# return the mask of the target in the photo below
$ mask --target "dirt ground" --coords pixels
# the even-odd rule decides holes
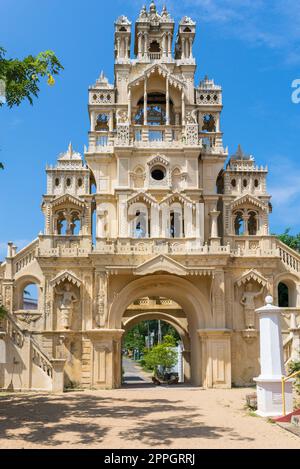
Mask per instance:
[[[0,448],[127,448],[258,448],[300,448],[300,438],[261,418],[251,415],[244,409],[245,395],[254,390],[244,389],[218,390],[204,390],[193,387],[154,387],[144,384],[139,387],[130,387],[114,390],[71,392],[59,395],[37,394],[0,394]]]

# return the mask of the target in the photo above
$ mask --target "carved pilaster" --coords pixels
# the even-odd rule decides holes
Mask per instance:
[[[96,299],[94,319],[94,323],[96,328],[100,328],[104,327],[106,322],[107,316],[107,272],[98,272],[96,275],[96,292],[97,290]]]

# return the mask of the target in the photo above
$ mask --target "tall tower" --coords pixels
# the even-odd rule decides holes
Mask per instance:
[[[157,242],[168,239],[173,240],[174,250],[176,240],[186,240],[186,246],[198,246],[208,242],[211,236],[211,223],[210,212],[217,210],[218,196],[215,189],[215,182],[227,156],[223,146],[220,128],[220,115],[222,108],[222,89],[207,78],[195,88],[194,79],[196,62],[193,56],[193,45],[197,25],[191,18],[185,17],[179,23],[175,47],[173,49],[174,21],[165,7],[159,13],[153,1],[148,9],[143,7],[136,21],[135,28],[134,51],[130,52],[131,21],[123,15],[115,22],[115,82],[111,85],[102,72],[96,84],[89,89],[89,109],[91,126],[89,136],[89,143],[85,157],[96,185],[96,242],[98,249],[103,248],[107,238],[135,244],[150,237]]]

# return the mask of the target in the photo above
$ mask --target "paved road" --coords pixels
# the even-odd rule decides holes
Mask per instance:
[[[127,357],[123,357],[123,359],[122,363],[124,372],[123,379],[124,384],[147,384],[151,383],[151,374],[149,373],[144,372],[139,365],[137,365],[134,361]]]

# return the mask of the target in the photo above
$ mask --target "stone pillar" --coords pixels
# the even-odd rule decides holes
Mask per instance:
[[[212,210],[209,214],[210,214],[211,220],[211,231],[210,242],[211,246],[219,246],[220,244],[220,239],[218,236],[218,217],[220,213],[220,212],[216,210]]]
[[[162,221],[161,226],[161,237],[166,238],[170,237],[169,236],[169,220],[170,216],[169,209],[168,205],[164,204],[163,204],[161,208],[162,217],[161,220]]]
[[[186,57],[185,44],[186,41],[184,37],[182,39],[182,58],[184,59]]]
[[[193,42],[192,38],[189,38],[189,58],[192,59],[193,57],[192,50],[192,46]]]
[[[151,223],[150,227],[151,231],[150,236],[152,238],[158,238],[159,236],[159,228],[160,230],[159,223],[159,209],[157,205],[152,205],[151,208]]]
[[[114,128],[114,118],[113,111],[110,111],[109,118],[109,131],[112,132],[113,132]]]
[[[111,389],[120,387],[121,383],[121,341],[124,330],[120,329],[102,329],[87,332],[92,344],[92,366],[91,387],[101,389]]]
[[[184,127],[185,123],[185,94],[183,89],[182,91],[182,124]]]
[[[129,125],[131,125],[131,121],[132,107],[131,97],[132,93],[131,92],[131,88],[129,88],[128,91],[128,119]]]
[[[201,244],[204,244],[204,203],[196,203],[196,238],[198,238],[200,240]]]
[[[184,224],[185,238],[192,237],[192,208],[191,204],[185,203],[184,206]]]
[[[144,88],[144,125],[146,125],[148,124],[147,119],[147,78],[145,75]]]
[[[264,417],[278,416],[282,414],[282,403],[281,382],[282,376],[285,376],[284,362],[283,357],[283,349],[281,329],[281,312],[283,309],[273,305],[273,299],[270,295],[265,298],[266,305],[256,310],[259,316],[260,338],[260,357],[261,373],[255,380],[257,384],[257,401],[258,405],[257,414]],[[292,380],[285,383],[286,412],[289,413],[293,411]]]
[[[52,392],[55,393],[63,393],[64,389],[64,368],[66,360],[64,359],[53,359],[52,358],[51,363],[53,367],[52,386]]]
[[[171,57],[172,53],[172,45],[171,34],[169,34],[168,37],[168,57]]]
[[[168,75],[166,78],[166,125],[170,125],[170,105],[169,88],[169,84]]]
[[[202,361],[201,365],[202,371],[202,385],[207,388],[231,388],[231,331],[227,329],[203,329],[197,331],[201,342],[201,351]]]
[[[118,209],[118,216],[119,236],[121,238],[125,238],[129,236],[128,230],[129,226],[127,218],[127,194],[120,194],[119,196]]]
[[[142,37],[141,32],[138,36],[138,58],[140,59],[142,56]]]

